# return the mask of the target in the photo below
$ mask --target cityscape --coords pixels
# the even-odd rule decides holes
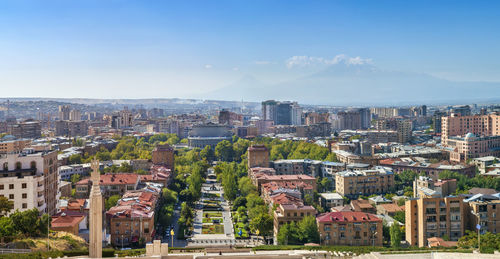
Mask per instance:
[[[0,258],[168,258],[197,259],[220,258],[362,259],[417,258],[500,258],[500,90],[499,65],[498,4],[481,0],[481,5],[459,0],[452,3],[381,1],[377,6],[371,1],[124,1],[25,2],[7,1],[0,3],[0,25],[6,36],[0,45],[0,126]]]

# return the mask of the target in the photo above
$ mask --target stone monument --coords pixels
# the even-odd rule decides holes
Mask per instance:
[[[95,159],[91,161],[91,166],[92,170],[91,175],[91,179],[92,185],[89,200],[90,200],[89,225],[89,258],[102,258],[102,234],[103,236],[102,227],[103,199],[100,188],[100,174],[99,170],[100,164],[99,160]]]

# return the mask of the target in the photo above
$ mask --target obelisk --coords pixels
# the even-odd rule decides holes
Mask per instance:
[[[92,185],[89,200],[90,200],[89,225],[89,258],[102,258],[102,226],[103,200],[100,188],[100,183],[99,160],[95,159],[91,161],[91,166],[92,170],[91,175],[91,179]]]

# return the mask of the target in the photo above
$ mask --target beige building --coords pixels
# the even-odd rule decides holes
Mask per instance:
[[[481,234],[484,234],[486,232],[490,232],[494,234],[500,233],[500,200],[481,201],[472,201],[468,203],[468,209],[466,210],[468,218],[468,229],[475,229],[477,224],[481,224]]]
[[[382,219],[378,218],[376,215],[362,212],[350,212],[345,211],[341,212],[330,212],[319,215],[316,219],[320,236],[320,244],[325,245],[363,246],[382,246],[383,242],[383,224]]]
[[[500,136],[484,136],[480,137],[475,135],[472,133],[468,133],[464,136],[452,136],[447,139],[447,146],[454,150],[450,152],[450,161],[455,162],[465,162],[470,159],[478,158],[488,156],[500,156]]]
[[[412,130],[413,128],[412,121],[408,120],[398,120],[397,124],[397,128],[398,142],[402,143],[406,143],[410,141],[412,136]]]
[[[336,192],[343,196],[354,197],[361,195],[381,194],[389,191],[394,185],[394,173],[383,167],[378,167],[369,170],[349,171],[338,172],[335,177],[336,187]]]
[[[52,215],[56,213],[58,188],[57,165],[57,152],[53,151],[40,152],[36,152],[32,149],[25,149],[22,153],[16,153],[4,154],[0,156],[0,165],[2,165],[2,171],[0,175],[0,194],[8,198],[14,202],[14,210],[18,209],[22,211],[25,210],[35,208],[39,209],[41,213],[48,213]]]
[[[282,225],[287,224],[293,222],[297,223],[307,216],[316,216],[316,210],[311,206],[307,206],[300,204],[280,204],[276,209],[273,214],[274,220],[274,236],[276,240],[276,238],[280,229]]]
[[[174,150],[170,145],[166,144],[164,145],[157,145],[152,152],[152,161],[154,165],[162,165],[169,169],[173,172],[174,170]]]
[[[31,143],[31,139],[17,139],[13,140],[9,140],[1,141],[0,144],[0,152],[1,154],[10,153],[19,153]]]
[[[456,241],[464,235],[465,225],[466,206],[464,204],[462,197],[447,197],[443,198],[426,198],[414,199],[406,201],[405,207],[406,241],[411,245],[417,245],[421,247],[427,246],[427,239],[433,237],[447,237],[452,241]]]

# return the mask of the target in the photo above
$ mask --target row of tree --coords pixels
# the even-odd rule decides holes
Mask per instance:
[[[29,210],[23,211],[19,211],[17,210],[8,216],[4,216],[0,217],[0,237],[4,238],[7,237],[37,237],[46,236],[48,232],[48,227],[50,223],[48,214],[44,214],[39,217],[39,211],[35,208]]]

